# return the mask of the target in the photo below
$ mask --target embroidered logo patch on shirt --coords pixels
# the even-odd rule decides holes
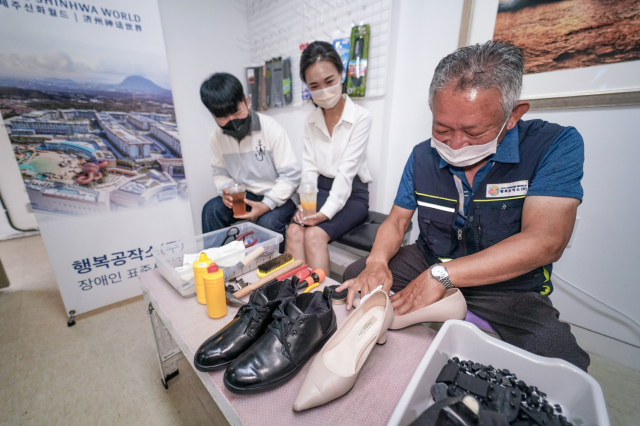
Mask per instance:
[[[486,198],[492,198],[506,197],[519,196],[526,195],[528,191],[528,182],[529,181],[525,180],[515,182],[500,184],[488,184],[486,188]]]
[[[259,138],[258,143],[258,147],[254,148],[256,149],[256,154],[255,154],[258,161],[263,161],[264,159],[265,152],[262,146],[261,141]]]

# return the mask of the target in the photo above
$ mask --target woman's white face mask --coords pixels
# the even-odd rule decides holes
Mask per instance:
[[[342,85],[339,78],[336,85],[328,87],[327,88],[313,91],[310,91],[313,100],[315,104],[325,109],[330,109],[335,107],[340,99],[342,94]]]
[[[454,150],[444,143],[437,140],[432,133],[431,143],[431,147],[435,148],[442,158],[448,163],[457,167],[464,167],[472,165],[495,153],[497,149],[498,139],[509,119],[506,120],[495,139],[487,143],[479,145],[471,145],[455,150]]]

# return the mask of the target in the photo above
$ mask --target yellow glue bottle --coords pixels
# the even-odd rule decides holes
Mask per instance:
[[[206,297],[207,311],[210,318],[220,318],[226,315],[227,311],[224,279],[223,270],[219,269],[215,263],[211,263],[207,269],[207,274],[203,275],[204,286]]]
[[[194,273],[196,290],[197,301],[201,304],[206,304],[206,296],[204,286],[203,277],[207,272],[207,268],[212,262],[203,251],[199,256],[198,260],[193,264]]]

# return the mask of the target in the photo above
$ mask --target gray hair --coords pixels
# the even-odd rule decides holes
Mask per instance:
[[[501,110],[507,118],[516,106],[521,94],[524,69],[524,56],[522,50],[511,43],[498,41],[490,41],[483,44],[477,44],[464,47],[458,49],[441,60],[436,68],[429,89],[429,105],[433,110],[433,102],[434,94],[450,84],[455,84],[455,90],[467,90],[475,88],[490,89],[498,89],[502,95]]]

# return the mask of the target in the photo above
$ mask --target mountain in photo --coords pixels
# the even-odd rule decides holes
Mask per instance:
[[[83,99],[87,97],[126,98],[154,99],[160,102],[172,103],[171,91],[158,86],[150,80],[140,76],[129,76],[119,83],[111,84],[100,82],[77,82],[71,79],[50,78],[38,79],[31,79],[4,77],[0,75],[0,86],[3,90],[0,95],[8,96],[12,99],[24,94],[4,90],[8,88],[23,89],[42,92],[48,95],[42,99],[52,96],[57,99],[69,99],[69,96]],[[35,93],[29,93],[27,98],[33,98]],[[77,104],[74,108],[83,109]]]
[[[157,85],[150,80],[145,78],[141,76],[130,76],[125,78],[117,87],[122,89],[134,91],[156,92],[160,93],[169,92],[169,91]]]

